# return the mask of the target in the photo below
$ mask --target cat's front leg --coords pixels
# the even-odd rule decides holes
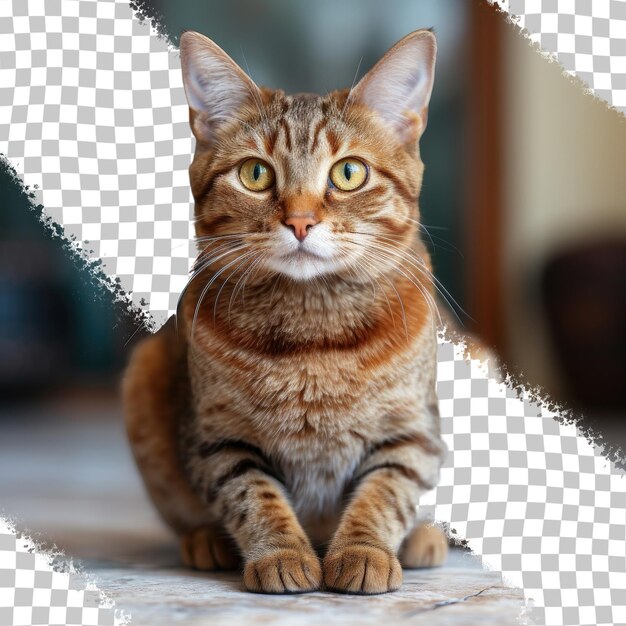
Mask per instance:
[[[256,447],[241,441],[224,440],[201,444],[191,469],[194,482],[204,495],[215,516],[236,542],[244,559],[244,585],[249,591],[265,593],[295,593],[317,590],[321,584],[321,569],[319,561],[287,498],[285,490],[269,459]]]
[[[397,554],[402,542],[415,525],[416,506],[421,495],[435,486],[445,449],[444,444],[436,437],[416,432],[401,434],[374,444],[355,476],[353,494],[345,510],[323,562],[324,581],[327,588],[339,592],[363,594],[378,594],[398,589],[402,581],[402,570]]]

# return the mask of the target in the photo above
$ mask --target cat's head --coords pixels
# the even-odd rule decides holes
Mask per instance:
[[[425,128],[434,75],[436,44],[432,31],[419,30],[401,40],[352,88],[320,96],[308,94],[289,95],[257,86],[216,43],[195,32],[184,32],[181,38],[181,56],[184,84],[190,108],[190,123],[197,141],[190,176],[195,203],[196,233],[204,253],[199,259],[205,265],[214,263],[231,271],[255,266],[302,281],[325,275],[370,276],[400,263],[396,250],[414,240],[419,218],[417,202],[422,182],[423,168],[417,143]]]

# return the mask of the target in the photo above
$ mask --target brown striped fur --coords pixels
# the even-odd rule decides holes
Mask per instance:
[[[445,448],[440,436],[435,390],[436,338],[428,253],[418,237],[418,198],[424,173],[417,143],[425,125],[430,83],[420,83],[423,93],[394,112],[392,102],[377,110],[381,77],[400,69],[408,46],[424,67],[422,79],[432,81],[435,37],[425,30],[406,37],[353,89],[320,96],[258,89],[215,44],[195,33],[184,33],[181,46],[191,125],[198,143],[190,172],[200,253],[196,270],[180,302],[177,316],[135,350],[125,378],[124,397],[130,443],[151,497],[164,518],[180,536],[184,562],[199,569],[230,568],[242,562],[246,588],[261,592],[300,592],[325,587],[342,592],[379,593],[395,589],[402,583],[399,555],[407,566],[436,565],[444,559],[446,543],[437,529],[415,526],[418,497],[436,484]],[[350,155],[369,165],[368,179],[360,190],[343,193],[327,182],[332,164]],[[250,192],[237,181],[237,167],[248,158],[261,158],[275,170],[275,184],[265,192]],[[299,248],[284,222],[287,215],[312,214],[317,222]],[[301,251],[309,242],[321,256],[312,257]],[[202,89],[215,90],[205,104]]]

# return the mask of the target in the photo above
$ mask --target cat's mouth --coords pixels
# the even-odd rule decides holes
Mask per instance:
[[[320,260],[328,260],[327,258],[309,249],[305,249],[301,244],[294,250],[292,250],[280,256],[280,259],[285,261],[294,260],[315,259]]]
[[[323,255],[300,244],[297,247],[267,259],[266,264],[273,270],[289,276],[297,280],[306,280],[320,275],[329,273],[336,270],[336,265],[332,258],[327,255]]]

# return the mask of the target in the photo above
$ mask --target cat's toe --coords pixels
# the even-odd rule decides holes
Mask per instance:
[[[420,525],[411,532],[404,542],[399,552],[400,560],[404,568],[423,568],[440,566],[445,562],[448,552],[448,540],[444,534],[438,527],[431,525]]]
[[[247,590],[259,593],[302,593],[318,590],[321,584],[321,569],[318,558],[313,552],[294,548],[281,548],[246,563],[244,570],[244,584]]]
[[[352,544],[331,552],[325,557],[323,565],[325,586],[330,590],[343,593],[366,594],[379,594],[397,590],[402,582],[402,572],[400,564],[395,555],[388,552],[384,549],[362,544]]]
[[[202,570],[233,570],[239,566],[240,560],[235,548],[227,537],[211,528],[200,528],[182,535],[180,539],[181,554],[183,561],[187,566]]]

